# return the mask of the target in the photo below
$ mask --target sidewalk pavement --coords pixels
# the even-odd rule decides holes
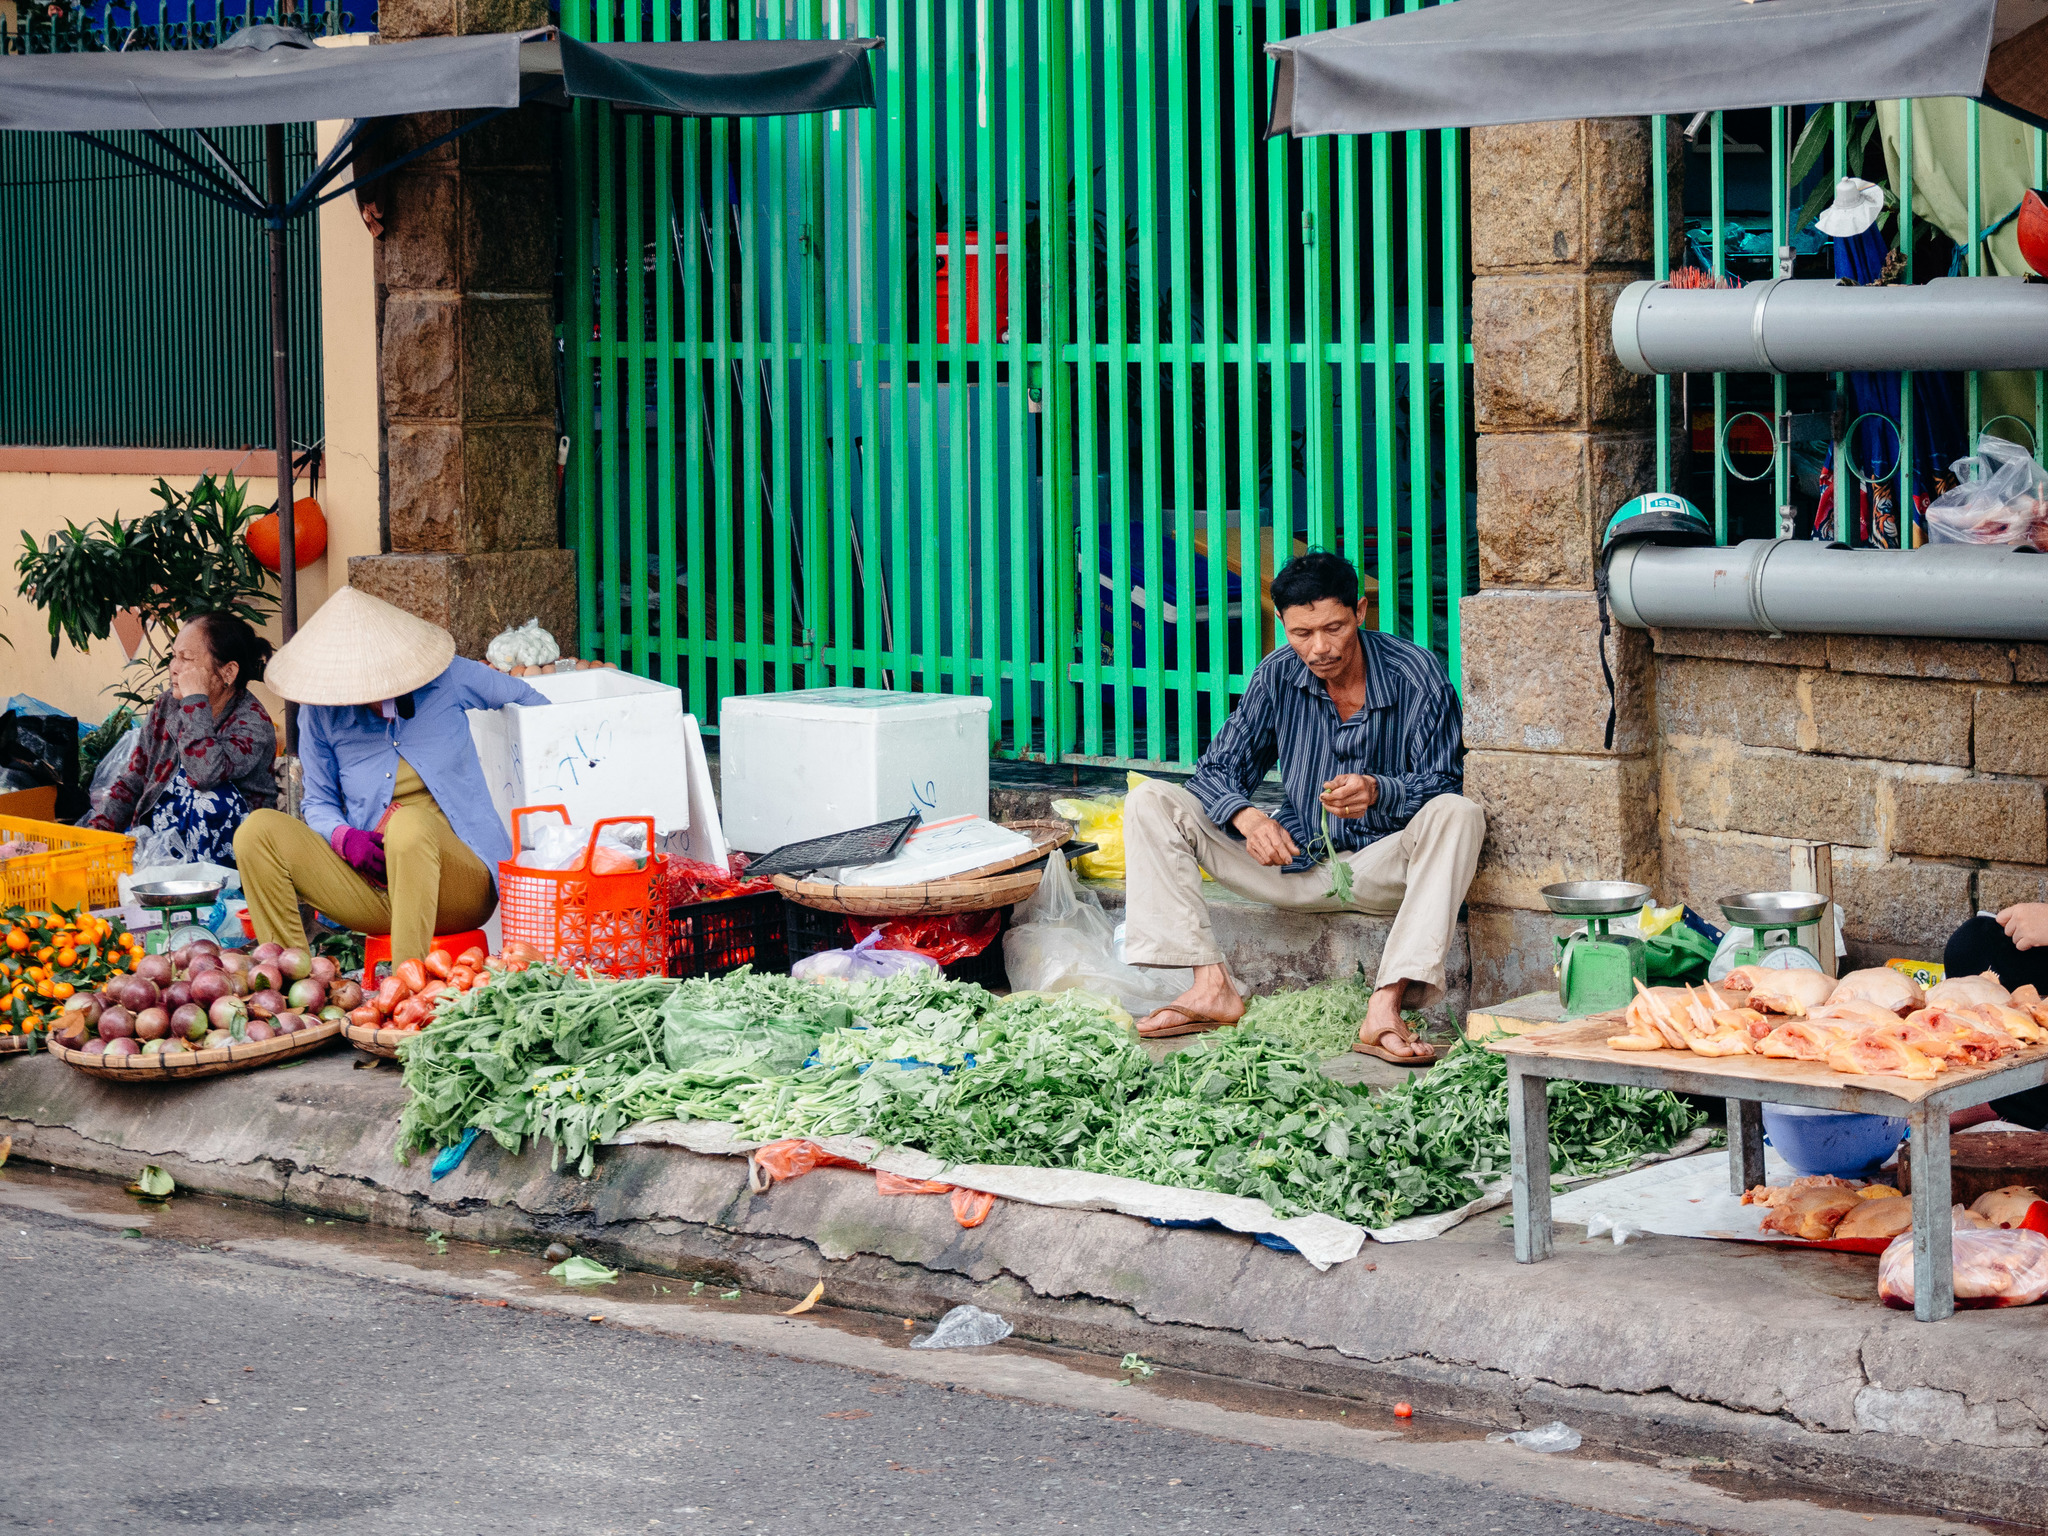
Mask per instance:
[[[929,1318],[964,1300],[1001,1313],[1026,1337],[1232,1376],[1515,1429],[1561,1417],[1594,1442],[1859,1496],[2039,1525],[2048,1498],[2048,1311],[1975,1311],[1927,1325],[1875,1301],[1875,1258],[1669,1238],[1577,1242],[1567,1228],[1550,1263],[1516,1267],[1508,1233],[1488,1214],[1432,1242],[1376,1247],[1327,1272],[1229,1233],[1160,1229],[1124,1216],[1002,1204],[981,1228],[961,1230],[944,1199],[877,1196],[868,1174],[825,1169],[752,1196],[745,1162],[662,1147],[606,1148],[590,1181],[550,1171],[546,1146],[511,1157],[484,1137],[450,1176],[432,1184],[424,1157],[403,1167],[390,1154],[403,1089],[391,1066],[359,1071],[338,1051],[280,1069],[163,1086],[104,1084],[39,1055],[0,1063],[0,1133],[13,1135],[15,1159],[130,1179],[144,1161],[160,1162],[184,1188],[501,1244],[565,1239],[605,1260],[799,1297],[822,1278],[831,1304]]]

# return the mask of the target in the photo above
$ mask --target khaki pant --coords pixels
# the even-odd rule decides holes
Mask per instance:
[[[1201,893],[1201,871],[1242,897],[1300,913],[1351,911],[1394,917],[1374,986],[1403,981],[1419,984],[1424,996],[1410,989],[1407,1006],[1431,1006],[1443,996],[1444,967],[1458,912],[1475,871],[1485,828],[1484,814],[1473,801],[1450,794],[1428,800],[1404,829],[1360,850],[1340,854],[1354,875],[1349,904],[1330,898],[1328,873],[1321,868],[1291,874],[1253,859],[1240,838],[1210,822],[1192,793],[1179,785],[1149,780],[1129,791],[1124,820],[1127,872],[1125,959],[1136,966],[1185,967],[1222,963]]]
[[[496,908],[492,876],[480,859],[458,838],[437,805],[423,791],[404,798],[383,829],[389,889],[378,888],[346,863],[318,833],[294,818],[273,810],[256,810],[242,824],[235,837],[236,859],[259,940],[298,947],[307,943],[299,908],[302,899],[335,921],[357,931],[391,936],[393,962],[426,957],[435,934],[480,928]]]

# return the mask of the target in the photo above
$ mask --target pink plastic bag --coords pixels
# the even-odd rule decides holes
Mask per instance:
[[[2048,1236],[2023,1229],[1956,1230],[1953,1235],[1954,1292],[1958,1309],[2029,1305],[2048,1293]],[[1908,1232],[1895,1239],[1879,1258],[1879,1297],[1886,1305],[1911,1310],[1915,1301],[1912,1234]]]

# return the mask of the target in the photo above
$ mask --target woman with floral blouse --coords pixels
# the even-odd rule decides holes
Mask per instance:
[[[273,769],[277,741],[271,718],[247,686],[261,677],[271,648],[245,622],[224,614],[205,614],[185,622],[173,643],[168,685],[144,721],[139,740],[119,778],[96,800],[93,813],[82,825],[112,831],[133,831],[137,839],[135,866],[205,862],[234,865],[233,834],[250,811],[273,806],[277,798]]]

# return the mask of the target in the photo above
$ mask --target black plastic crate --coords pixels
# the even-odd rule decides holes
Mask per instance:
[[[778,892],[770,891],[670,908],[670,977],[720,977],[746,964],[757,973],[786,974],[792,961]]]
[[[847,917],[784,901],[789,963],[832,949],[849,948],[856,942]],[[1006,908],[997,935],[982,953],[942,967],[949,979],[979,984],[993,991],[1007,986],[1001,937],[1009,925],[1009,912]]]

